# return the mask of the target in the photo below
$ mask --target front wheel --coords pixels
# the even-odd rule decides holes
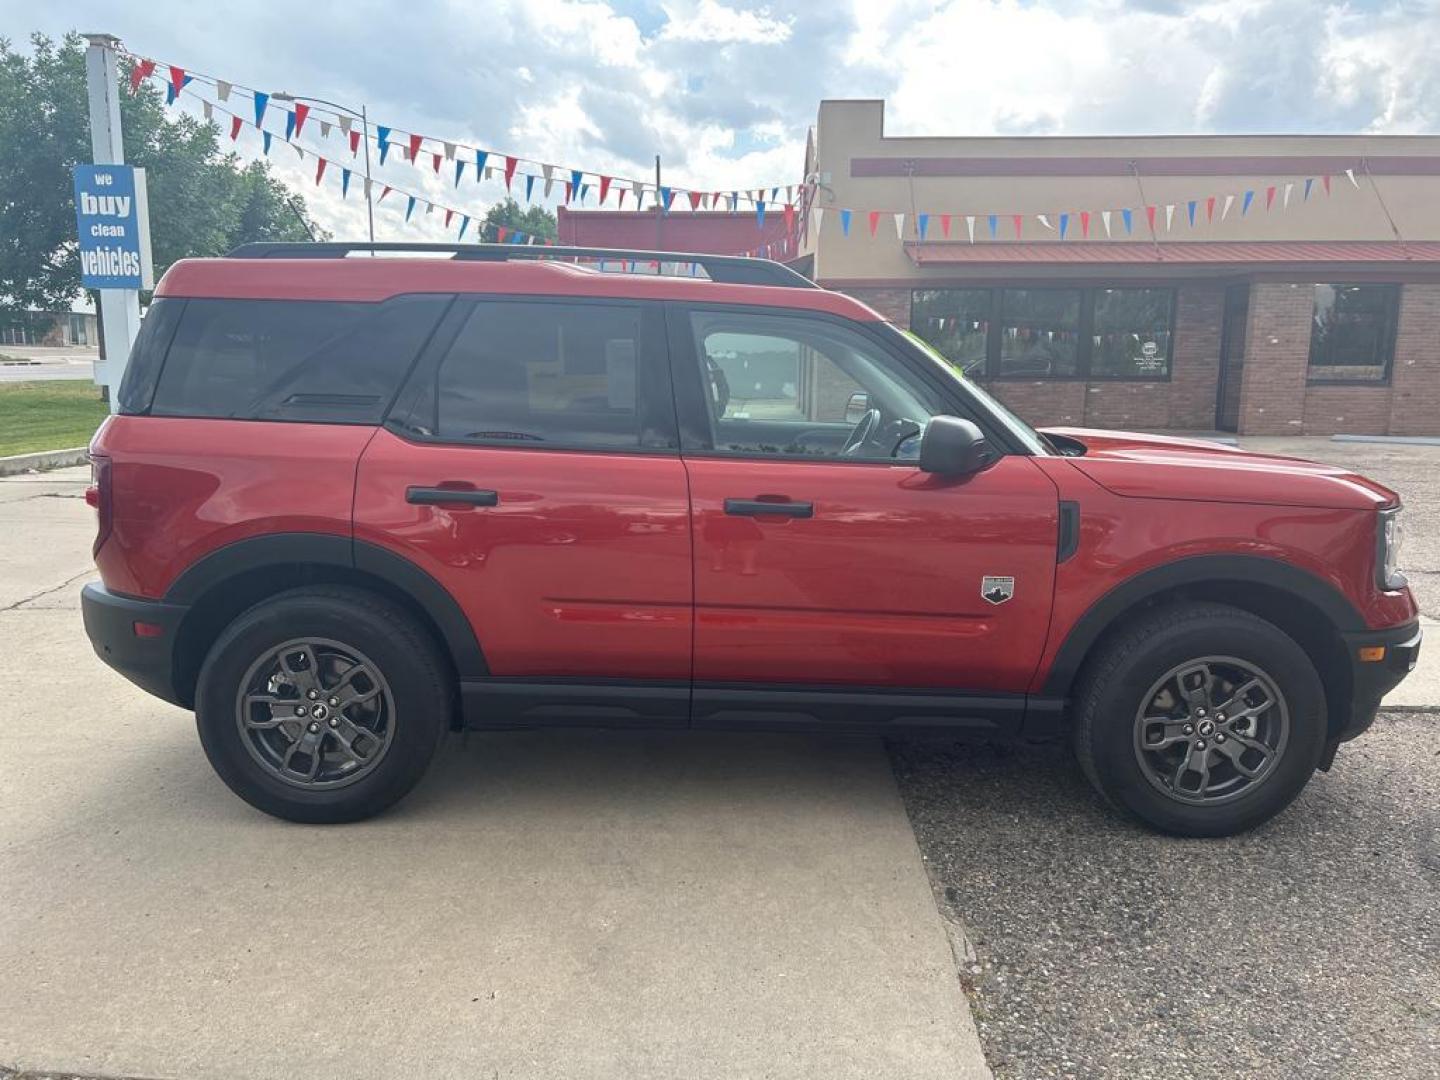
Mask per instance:
[[[404,796],[422,777],[447,726],[451,700],[449,679],[435,644],[406,612],[384,599],[358,589],[318,586],[283,593],[245,612],[218,637],[201,669],[195,710],[202,744],[214,769],[235,793],[262,811],[294,821],[318,823],[354,821],[376,814]]]
[[[1272,624],[1239,609],[1217,604],[1197,603],[1152,611],[1105,645],[1088,668],[1078,693],[1075,732],[1077,757],[1091,782],[1109,802],[1162,831],[1189,836],[1223,836],[1250,829],[1277,814],[1297,796],[1319,763],[1325,742],[1326,719],[1323,687],[1311,661],[1297,643]]]

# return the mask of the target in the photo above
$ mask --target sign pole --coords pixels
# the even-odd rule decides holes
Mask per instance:
[[[86,53],[86,73],[93,160],[97,165],[124,164],[116,46],[120,39],[110,34],[85,34],[89,43]],[[116,411],[119,388],[132,345],[138,335],[140,326],[139,291],[134,289],[101,288],[99,292],[102,326],[100,360],[95,367],[94,382],[106,388],[110,410]]]

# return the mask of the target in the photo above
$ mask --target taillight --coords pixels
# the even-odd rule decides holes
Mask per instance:
[[[91,553],[97,553],[111,532],[113,515],[112,480],[112,468],[110,458],[101,455],[91,454],[90,459],[92,473],[90,486],[85,491],[85,502],[97,511],[98,526],[96,539]]]

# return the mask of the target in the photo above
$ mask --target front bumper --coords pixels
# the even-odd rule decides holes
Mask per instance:
[[[1347,741],[1361,734],[1371,726],[1379,709],[1381,699],[1401,682],[1416,666],[1422,640],[1422,632],[1417,621],[1384,630],[1343,634],[1351,666],[1352,695],[1350,712],[1335,735],[1336,741]]]
[[[169,702],[182,704],[176,692],[173,676],[176,636],[189,607],[122,596],[110,592],[98,583],[90,583],[82,589],[81,604],[85,629],[98,656],[111,667],[144,690]]]

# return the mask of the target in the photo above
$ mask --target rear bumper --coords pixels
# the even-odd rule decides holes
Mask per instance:
[[[1384,630],[1343,634],[1350,659],[1353,689],[1350,714],[1335,735],[1339,741],[1346,741],[1360,735],[1373,723],[1382,698],[1402,681],[1416,665],[1422,641],[1422,632],[1417,621]],[[1379,658],[1367,660],[1361,658],[1369,650]]]
[[[116,595],[96,582],[83,587],[81,601],[84,626],[97,655],[112,668],[146,691],[169,702],[183,705],[176,694],[173,675],[176,634],[189,607]],[[137,630],[137,623],[145,630],[143,634]]]

